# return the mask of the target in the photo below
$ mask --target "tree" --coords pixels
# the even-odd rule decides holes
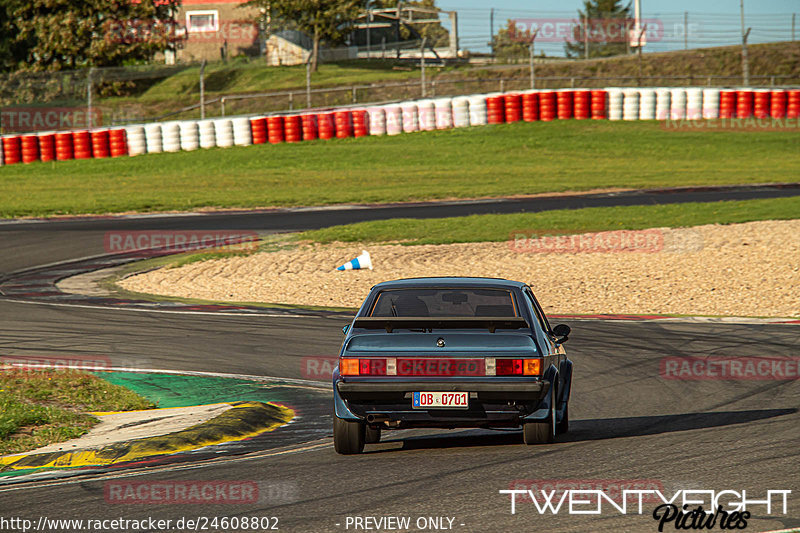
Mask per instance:
[[[433,47],[449,45],[449,32],[442,26],[441,22],[432,22],[419,24],[403,25],[400,28],[400,38],[405,40],[417,37],[426,39],[427,45]],[[434,0],[411,0],[402,2],[402,7],[416,7],[431,10],[438,10]],[[387,8],[392,8],[397,6],[399,0],[376,0],[371,3],[371,7],[376,9]],[[411,20],[423,20],[437,18],[434,13],[417,12],[411,11]]]
[[[350,31],[353,22],[362,10],[364,2],[360,0],[250,0],[242,5],[258,7],[270,13],[274,17],[290,24],[296,29],[312,37],[311,70],[315,72],[317,68],[320,44],[323,40],[333,44],[341,42]]]
[[[491,44],[497,58],[500,62],[529,57],[529,46],[533,36],[530,30],[520,31],[513,20],[508,20],[506,27],[500,28],[494,37]]]
[[[567,57],[583,57],[585,52],[584,31],[588,29],[588,39],[589,57],[607,57],[626,53],[627,28],[632,27],[631,18],[631,2],[626,6],[621,5],[621,0],[584,0],[583,11],[579,10],[577,23],[573,30],[573,40],[565,42],[565,50]],[[589,22],[588,28],[584,29],[584,22],[587,18]]]
[[[16,46],[24,44],[23,66],[36,70],[56,70],[86,66],[114,66],[137,60],[151,59],[156,52],[165,50],[175,39],[174,25],[171,20],[180,0],[141,0],[137,2],[113,0],[2,0],[9,20],[5,23],[13,26],[17,33],[12,43]]]

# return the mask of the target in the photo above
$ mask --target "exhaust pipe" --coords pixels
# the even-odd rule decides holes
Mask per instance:
[[[386,422],[390,419],[387,415],[377,414],[368,414],[366,418],[367,422],[371,424],[374,423],[379,423]]]

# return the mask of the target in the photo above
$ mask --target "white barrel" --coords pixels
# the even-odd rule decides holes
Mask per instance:
[[[441,98],[434,100],[435,114],[435,123],[436,129],[448,129],[453,127],[452,98]]]
[[[388,135],[396,135],[403,132],[403,114],[401,106],[397,104],[390,104],[385,106],[384,107],[386,123],[386,131]]]
[[[162,124],[162,136],[163,150],[166,152],[176,152],[181,150],[180,133],[180,124],[176,121],[171,121]]]
[[[222,118],[213,120],[215,132],[216,147],[230,147],[234,145],[234,136],[233,127],[231,119]]]
[[[179,122],[180,134],[180,139],[181,149],[185,151],[190,151],[198,149],[200,147],[199,142],[199,134],[197,121],[191,120],[187,120]]]
[[[608,117],[609,120],[621,120],[623,117],[623,105],[624,95],[622,89],[612,87],[610,88],[606,88],[607,95]]]
[[[147,153],[147,145],[145,129],[143,125],[132,125],[125,128],[128,150],[128,154],[131,156],[141,155]]]
[[[639,92],[640,96],[639,107],[639,118],[642,120],[656,120],[656,107],[657,99],[656,90],[653,88],[642,88]]]
[[[250,121],[248,117],[238,117],[231,120],[232,121],[234,144],[238,146],[246,146],[252,144],[252,133]]]
[[[488,123],[487,114],[486,97],[483,95],[475,95],[468,98],[469,107],[469,119],[470,125],[485,125]]]
[[[215,124],[213,120],[208,119],[206,120],[202,120],[198,122],[199,146],[204,149],[211,148],[217,146],[216,139]]]
[[[623,92],[623,120],[639,120],[639,108],[640,94],[638,89],[625,89]]]
[[[384,135],[387,133],[386,116],[384,108],[379,106],[373,106],[366,109],[369,117],[369,135]]]
[[[420,127],[419,120],[419,114],[416,102],[405,102],[401,104],[402,114],[402,124],[403,132],[409,133],[419,131]]]
[[[670,105],[670,117],[673,119],[682,119],[686,117],[686,92],[684,88],[674,88],[670,90],[671,95],[670,96],[671,100]]]
[[[145,130],[146,144],[147,153],[159,153],[163,151],[162,128],[160,123],[149,123],[144,126]]]
[[[452,119],[454,127],[466,127],[470,125],[469,114],[469,101],[468,97],[457,97],[452,99]]]
[[[435,105],[433,100],[426,99],[424,100],[420,100],[416,102],[418,110],[419,120],[419,129],[423,131],[430,131],[436,129],[436,124]]]
[[[719,117],[720,88],[705,88],[703,91],[702,99],[703,97],[702,116],[706,119],[715,119]]]
[[[693,120],[697,120],[702,118],[703,100],[703,90],[700,88],[693,88],[686,88],[686,118]]]
[[[656,119],[661,120],[665,120],[670,117],[671,101],[671,89],[669,88],[662,87],[656,89]]]

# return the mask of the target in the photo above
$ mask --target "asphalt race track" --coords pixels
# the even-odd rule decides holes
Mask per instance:
[[[746,490],[750,499],[763,499],[767,490],[791,490],[786,510],[755,505],[746,531],[769,531],[800,526],[800,380],[672,380],[661,377],[662,359],[675,356],[799,357],[800,324],[749,324],[575,320],[567,349],[576,366],[570,410],[571,430],[554,445],[524,446],[520,432],[454,431],[384,432],[384,441],[359,456],[341,457],[334,452],[329,431],[303,432],[303,417],[284,444],[250,454],[100,476],[0,486],[0,516],[28,518],[171,519],[209,517],[277,517],[279,531],[366,531],[348,526],[347,517],[409,516],[414,531],[418,517],[450,517],[453,530],[468,532],[521,531],[658,531],[651,515],[656,503],[644,502],[644,514],[622,514],[605,505],[601,515],[539,514],[531,502],[519,501],[512,516],[509,495],[497,491],[558,481],[656,485],[668,496],[679,490]],[[0,355],[80,354],[108,356],[114,366],[232,373],[302,379],[302,357],[336,355],[345,317],[282,317],[149,312],[27,303],[0,298]],[[389,216],[437,216],[510,210],[508,202],[389,208],[65,221],[49,223],[0,224],[0,272],[9,273],[53,262],[103,254],[103,233],[112,229],[252,229],[280,231]],[[255,481],[264,489],[257,502],[204,505],[137,505],[109,503],[103,489],[110,480],[158,483],[179,480],[214,481]],[[298,388],[298,402],[308,401],[313,392]],[[515,210],[536,208],[517,203]]]

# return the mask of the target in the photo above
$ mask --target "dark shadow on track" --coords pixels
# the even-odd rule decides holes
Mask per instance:
[[[793,408],[773,409],[700,413],[691,413],[671,415],[594,419],[571,421],[569,433],[559,436],[556,443],[577,442],[642,436],[726,426],[753,422],[797,413],[799,409]],[[522,431],[506,430],[495,434],[483,433],[479,434],[437,435],[416,436],[407,438],[393,439],[390,433],[384,433],[385,437],[384,443],[402,440],[402,450],[408,450],[513,445],[522,444]],[[396,449],[371,450],[367,447],[367,453],[383,453],[398,450]]]

